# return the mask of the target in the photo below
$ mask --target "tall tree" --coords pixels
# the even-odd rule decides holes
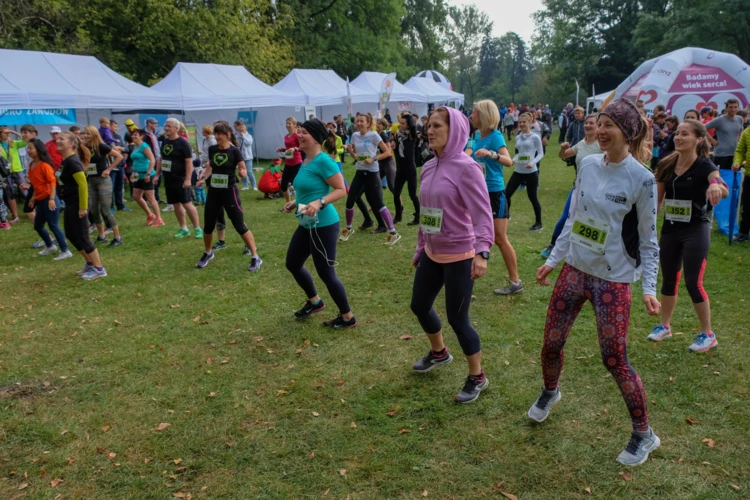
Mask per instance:
[[[403,74],[399,74],[400,78],[407,79],[418,71],[428,69],[441,70],[443,63],[447,56],[443,43],[447,26],[447,11],[443,0],[404,0],[405,13],[401,22],[401,34],[406,44],[404,57],[406,66]]]
[[[479,76],[479,63],[481,47],[483,38],[491,33],[493,24],[485,13],[479,10],[473,5],[468,5],[460,8],[451,6],[448,11],[449,15],[450,27],[447,34],[447,40],[450,48],[449,63],[449,71],[457,77],[457,86],[465,95],[467,102],[473,101],[477,93]]]
[[[509,32],[504,35],[498,40],[499,52],[500,56],[499,65],[506,81],[506,87],[508,94],[507,98],[512,101],[516,101],[516,95],[527,80],[527,75],[531,68],[531,62],[526,44],[522,38],[515,32]]]

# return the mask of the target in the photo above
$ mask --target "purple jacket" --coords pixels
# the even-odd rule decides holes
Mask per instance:
[[[491,250],[494,240],[494,228],[490,202],[482,170],[479,164],[463,152],[469,137],[469,123],[467,117],[455,109],[447,107],[450,120],[450,128],[448,140],[441,156],[433,158],[422,167],[420,193],[420,206],[427,208],[439,208],[443,210],[442,224],[440,234],[424,234],[420,226],[418,234],[418,242],[414,259],[419,259],[425,247],[433,254],[458,254],[467,252],[473,249],[478,253]]]
[[[98,130],[101,137],[105,144],[110,146],[117,145],[117,140],[113,136],[111,130],[107,127],[102,126]]]

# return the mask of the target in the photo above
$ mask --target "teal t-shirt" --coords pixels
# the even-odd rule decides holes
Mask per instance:
[[[322,152],[302,165],[293,183],[296,194],[296,200],[298,204],[307,204],[314,201],[319,200],[330,192],[331,188],[326,181],[330,177],[339,173],[338,164],[327,154]],[[326,205],[326,207],[317,213],[317,224],[308,217],[298,217],[300,225],[309,229],[314,226],[323,227],[338,223],[340,219],[335,207]]]
[[[476,158],[476,150],[485,149],[489,151],[496,152],[502,147],[506,147],[506,143],[503,134],[496,130],[494,130],[482,139],[480,130],[476,132],[473,141],[473,149],[472,158],[483,166],[488,192],[495,192],[504,191],[505,187],[503,173],[503,165],[496,161],[488,157],[480,158]]]
[[[135,173],[144,174],[148,171],[148,169],[150,162],[149,158],[145,155],[144,150],[149,147],[144,141],[140,146],[131,153],[131,158],[133,162],[133,170]],[[144,176],[138,176],[141,178]]]

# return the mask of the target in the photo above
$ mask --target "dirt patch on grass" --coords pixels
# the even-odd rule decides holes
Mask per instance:
[[[0,400],[13,399],[19,399],[34,398],[37,396],[48,394],[54,392],[55,388],[48,382],[30,381],[17,382],[19,383],[0,386]]]

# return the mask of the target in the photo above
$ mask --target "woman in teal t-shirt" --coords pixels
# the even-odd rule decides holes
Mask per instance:
[[[131,178],[131,183],[133,187],[133,199],[144,211],[147,217],[146,224],[153,227],[159,227],[165,224],[161,217],[160,209],[158,204],[155,199],[153,176],[155,172],[155,158],[149,146],[143,140],[146,135],[145,131],[141,129],[135,129],[130,133],[135,146],[133,151],[130,155],[133,165],[133,172]]]
[[[308,299],[303,307],[294,314],[299,319],[304,319],[326,308],[317,292],[311,275],[304,265],[311,254],[318,275],[325,284],[332,298],[339,309],[339,316],[322,324],[335,328],[351,328],[356,326],[356,320],[349,306],[345,289],[334,270],[340,218],[332,203],[347,196],[343,178],[336,163],[330,156],[336,149],[335,135],[319,120],[313,119],[302,124],[299,137],[301,150],[305,153],[306,158],[293,182],[297,200],[286,203],[284,211],[297,214],[299,224],[289,244],[286,261],[287,268],[307,295]],[[327,152],[323,152],[322,144],[326,146]]]

